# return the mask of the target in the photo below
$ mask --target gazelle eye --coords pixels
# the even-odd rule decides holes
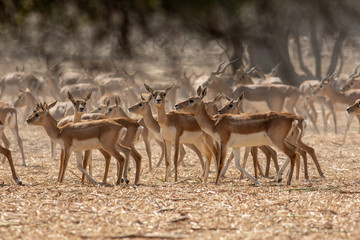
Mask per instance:
[[[139,107],[142,107],[142,103],[141,104],[140,102]]]
[[[195,101],[192,99],[190,99],[189,102],[192,103]]]
[[[229,108],[232,108],[234,106],[231,104],[230,103]]]
[[[39,117],[39,114],[37,113],[36,112],[35,117]]]
[[[109,108],[108,111],[110,112],[114,109],[111,108]]]
[[[351,82],[350,85],[353,85],[354,83],[355,82]]]
[[[98,110],[101,110],[101,107],[98,107]]]
[[[166,94],[166,93],[164,93],[163,95],[165,98]]]

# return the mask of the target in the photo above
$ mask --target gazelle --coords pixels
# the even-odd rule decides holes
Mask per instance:
[[[118,152],[120,151],[124,152],[125,156],[128,156],[131,150],[128,148],[118,144],[119,132],[125,128],[123,126],[110,119],[89,121],[90,122],[71,123],[59,128],[56,121],[49,112],[49,109],[53,103],[48,105],[45,103],[43,104],[37,103],[37,106],[33,113],[27,118],[27,123],[31,125],[37,125],[42,126],[50,137],[62,147],[62,153],[58,181],[63,182],[65,171],[66,170],[71,153],[75,152],[77,160],[77,168],[94,184],[98,184],[88,173],[83,167],[82,155],[81,151],[101,148],[113,156],[120,163],[120,170],[118,174],[117,184],[120,184],[125,161],[125,158]]]
[[[244,80],[240,80],[243,84],[238,84],[234,86],[230,86],[221,79],[216,75],[223,72],[228,65],[225,66],[223,70],[219,71],[221,64],[215,73],[211,73],[209,80],[201,87],[206,87],[214,92],[221,92],[225,94],[230,97],[234,98],[238,96],[244,91],[246,101],[247,100],[253,102],[265,102],[270,110],[275,111],[282,111],[284,107],[290,112],[295,112],[295,106],[300,96],[304,95],[298,88],[293,86],[281,84],[270,84],[266,85],[260,84],[250,84],[253,83],[251,79],[244,84]],[[248,76],[247,73],[243,76]],[[252,69],[248,70],[251,71]]]
[[[228,102],[218,111],[220,115],[225,114],[239,114],[241,113],[240,108],[240,104],[243,99],[244,95],[243,93],[236,99],[231,99],[226,96]],[[277,152],[270,147],[271,146],[267,146],[263,145],[265,146],[259,146],[259,149],[262,150],[266,157],[267,165],[266,163],[265,177],[269,177],[270,161],[272,159],[273,159],[277,174],[279,171],[279,167],[277,159]],[[247,160],[250,149],[246,147],[246,151],[245,153],[242,167],[245,168],[246,164],[246,160]],[[222,175],[225,175],[225,173],[232,159],[229,159],[229,160],[226,164],[222,173]],[[238,160],[240,159],[235,159],[235,163],[237,167],[240,164]],[[251,151],[257,151],[256,147],[251,147]],[[256,163],[254,162],[255,171],[256,169]],[[254,152],[253,155],[254,157]]]
[[[346,84],[342,87],[341,91],[343,92],[347,91],[351,89],[359,89],[360,87],[360,80],[358,78],[360,75],[360,73],[357,72],[359,67],[360,67],[360,64],[356,66],[353,73],[350,74],[347,81],[346,80]]]
[[[22,185],[22,183],[17,176],[13,162],[12,155],[10,150],[1,146],[0,147],[0,153],[4,155],[8,160],[12,174],[12,176],[14,180],[17,184]],[[4,134],[3,131],[4,126],[2,122],[0,120],[0,135],[2,135]]]
[[[152,99],[152,94],[150,94],[148,98],[148,100],[143,99],[138,102],[134,105],[129,108],[129,112],[137,114],[143,116],[144,123],[154,136],[161,147],[164,148],[163,138],[161,134],[160,127],[159,123],[158,122],[154,117],[151,109],[150,102]],[[193,150],[197,155],[199,157],[201,166],[202,166],[202,170],[204,171],[204,165],[202,156],[200,151],[192,144],[184,144]],[[183,162],[184,157],[186,153],[185,148],[184,150],[183,144],[180,144],[180,150],[179,162]],[[162,159],[161,157],[156,167],[160,166],[160,164]]]
[[[3,97],[4,93],[15,95],[19,88],[22,89],[29,89],[37,95],[43,86],[44,82],[34,75],[30,73],[24,72],[20,72],[16,71],[16,72],[9,73],[5,75],[0,78],[0,99]]]
[[[311,147],[302,142],[302,138],[303,134],[301,134],[297,141],[292,143],[297,145],[297,150],[302,157],[304,162],[304,171],[305,179],[307,180],[309,179],[307,163],[307,152],[311,156],[314,162],[318,172],[321,177],[325,177],[318,162],[315,152],[315,150]],[[240,114],[239,104],[243,97],[242,93],[237,100],[233,100],[229,99],[230,101],[221,109],[219,111],[220,114],[231,113],[236,114]],[[279,173],[279,169],[277,161],[277,153],[271,147],[267,146],[261,146],[260,149],[266,154],[267,151],[271,152],[274,162],[277,174]],[[300,123],[301,132],[303,133],[305,129],[303,129],[306,124],[303,119],[299,119]],[[267,157],[266,173],[265,176],[268,176],[269,167],[270,163],[270,157]],[[299,177],[299,163],[297,163],[297,167],[296,178],[297,180]],[[243,167],[245,167],[246,162],[244,157]],[[284,168],[287,166],[285,165],[282,167]]]
[[[216,179],[216,184],[218,184],[223,167],[228,147],[237,148],[249,146],[274,145],[286,154],[290,159],[290,170],[286,184],[290,185],[293,173],[295,163],[299,156],[296,152],[297,146],[291,143],[290,139],[297,141],[299,134],[295,134],[297,128],[301,117],[291,113],[280,113],[274,112],[250,114],[233,115],[229,114],[222,115],[216,119],[210,117],[206,112],[203,100],[206,94],[207,87],[196,97],[192,97],[174,106],[177,110],[193,114],[202,130],[211,136],[216,141],[220,148],[218,169]],[[279,174],[278,181],[281,181],[281,177]],[[248,174],[244,169],[243,173]]]
[[[179,148],[180,143],[190,143],[195,145],[201,152],[205,154],[207,160],[205,166],[205,172],[204,181],[207,182],[212,155],[217,156],[217,152],[211,138],[203,132],[194,117],[189,114],[180,113],[175,111],[165,112],[165,101],[167,94],[175,85],[172,85],[163,90],[154,91],[150,86],[144,84],[146,90],[150,92],[154,100],[157,111],[158,121],[161,129],[160,131],[165,143],[165,152],[166,168],[165,181],[168,181],[168,178],[171,172],[170,163],[171,151],[172,143],[176,144],[175,145],[174,163],[175,169],[175,181],[177,181],[177,172]]]
[[[302,106],[299,107],[299,109],[303,110],[313,124],[316,132],[319,133],[317,125],[318,114],[315,108],[315,103],[319,103],[321,108],[324,125],[324,130],[327,131],[327,118],[325,112],[324,106],[327,106],[331,113],[333,117],[335,134],[337,134],[337,122],[335,110],[333,102],[327,97],[323,96],[317,96],[312,94],[312,92],[321,82],[317,80],[305,80],[300,84],[299,89],[304,92],[304,98],[302,102]],[[324,78],[329,78],[333,76],[328,75]],[[307,108],[309,106],[310,110]]]
[[[312,93],[315,95],[323,96],[327,96],[334,103],[340,103],[344,104],[349,105],[353,104],[356,100],[360,98],[360,89],[352,89],[345,92],[338,92],[332,84],[332,79],[326,78],[324,78],[320,83],[313,91]],[[353,119],[354,115],[349,115],[343,139],[343,142],[347,141],[346,140],[347,133],[349,129],[352,118]],[[357,118],[360,124],[360,116],[356,115]]]
[[[120,141],[122,145],[131,148],[131,156],[135,159],[136,171],[135,184],[137,184],[139,179],[141,159],[141,155],[137,151],[134,146],[135,141],[138,139],[138,135],[142,132],[142,127],[135,121],[131,119],[127,118],[113,118],[114,121],[122,125],[126,128],[126,132]],[[84,99],[75,99],[69,91],[68,96],[69,100],[73,103],[74,109],[74,113],[73,122],[79,122],[82,120],[92,120],[107,119],[108,116],[101,114],[94,113],[90,114],[84,115],[87,100],[90,98],[91,94],[90,92]],[[103,183],[106,183],[111,155],[110,155],[105,151],[99,148],[99,150],[104,157],[106,165],[105,168],[105,172],[103,180]],[[89,168],[91,168],[92,161],[88,159],[91,155],[91,151],[87,150],[85,153],[83,165],[85,170],[89,162]],[[124,173],[124,179],[127,184],[130,181],[127,178],[127,174],[128,158],[126,158]],[[63,119],[58,123],[58,127],[68,123],[70,119]],[[84,182],[84,174],[82,179]]]
[[[143,118],[136,118],[132,120],[134,120],[138,122],[143,128],[143,129],[141,134],[144,142],[146,151],[148,156],[149,166],[150,173],[152,170],[152,153],[151,149],[150,140],[152,138],[151,133],[145,123]],[[121,117],[129,119],[131,119],[125,112],[121,106],[121,101],[119,97],[115,97],[115,105],[111,106],[107,106],[104,113],[106,116],[114,118],[115,117]],[[158,164],[160,164],[162,157],[163,159],[164,151],[164,147],[162,141],[156,141],[160,146],[162,150],[162,152]]]
[[[19,147],[22,158],[22,166],[26,166],[25,158],[24,153],[23,147],[22,140],[19,134],[17,119],[17,113],[16,109],[3,102],[0,102],[0,121],[3,123],[4,127],[9,127],[16,139]],[[4,143],[5,147],[5,148],[9,148],[10,144],[10,143],[5,134],[2,134],[1,138]]]

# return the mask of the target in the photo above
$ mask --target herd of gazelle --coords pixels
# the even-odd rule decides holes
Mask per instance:
[[[286,167],[290,163],[288,172],[287,185],[291,184],[294,168],[298,169],[295,176],[299,178],[300,156],[303,157],[305,178],[309,179],[306,153],[311,155],[320,176],[324,176],[316,157],[314,149],[302,142],[306,121],[300,116],[292,112],[299,97],[310,90],[314,98],[308,99],[310,110],[314,113],[313,101],[323,101],[333,113],[336,132],[336,121],[332,102],[355,103],[346,110],[350,113],[359,113],[360,104],[356,97],[360,90],[349,90],[339,93],[330,83],[335,74],[327,76],[316,84],[310,81],[304,82],[300,89],[282,84],[254,84],[248,75],[253,69],[237,74],[237,85],[230,90],[222,85],[216,85],[219,81],[217,74],[224,72],[225,68],[212,73],[208,81],[198,88],[197,94],[174,106],[176,111],[165,112],[166,97],[171,96],[172,85],[162,90],[155,90],[144,83],[145,88],[150,94],[147,99],[143,99],[127,110],[138,115],[142,118],[130,118],[121,107],[119,97],[115,101],[114,107],[108,102],[91,113],[85,113],[86,103],[90,98],[91,93],[82,99],[75,98],[68,91],[68,99],[72,102],[74,115],[57,122],[49,111],[56,105],[56,101],[49,104],[37,102],[32,96],[34,112],[25,120],[31,125],[43,126],[53,143],[60,144],[61,152],[58,182],[63,182],[65,173],[71,153],[75,152],[78,168],[88,180],[94,184],[98,184],[92,176],[91,151],[97,148],[105,158],[105,171],[102,183],[106,183],[107,179],[111,156],[117,160],[117,185],[124,179],[128,183],[127,174],[128,164],[130,155],[135,161],[136,168],[135,185],[140,180],[141,156],[134,147],[141,134],[144,140],[149,160],[149,167],[151,172],[151,151],[148,138],[154,138],[163,151],[157,166],[165,154],[165,181],[169,181],[171,173],[171,153],[173,144],[175,153],[173,159],[176,182],[178,178],[178,163],[183,162],[185,151],[183,145],[190,147],[198,155],[204,175],[204,182],[207,182],[212,158],[216,165],[216,183],[217,185],[234,157],[236,167],[258,185],[257,170],[263,176],[269,177],[270,160],[273,159],[279,182]],[[1,137],[5,144],[5,148],[1,147],[0,152],[8,158],[14,180],[20,185],[12,161],[11,153],[8,149],[9,143],[2,131],[4,125],[9,126],[17,139],[25,166],[22,142],[18,133],[16,110],[4,103],[0,108]],[[253,101],[265,101],[270,109],[275,111],[263,113],[241,113],[243,98]],[[227,104],[217,112],[215,104],[222,95],[218,95],[210,102],[203,101],[208,89],[221,91],[230,96],[240,96],[237,100],[228,98]],[[264,152],[267,160],[265,176],[257,160],[257,148]],[[255,178],[245,170],[247,156],[250,151],[253,156]],[[270,147],[274,146],[285,154],[288,159],[279,170],[276,151]],[[359,76],[357,66],[346,86],[357,84],[355,78]],[[240,147],[246,147],[244,163],[240,165]],[[157,111],[157,119],[154,117],[150,105],[153,101]],[[225,164],[228,148],[232,149],[231,156]],[[22,106],[20,96],[14,106]],[[310,120],[316,122],[316,118],[307,113]],[[23,95],[31,95],[29,91],[22,91]],[[280,112],[284,106],[290,112]],[[243,83],[248,81],[251,86]],[[202,155],[206,158],[205,164]],[[89,164],[89,173],[86,169]]]

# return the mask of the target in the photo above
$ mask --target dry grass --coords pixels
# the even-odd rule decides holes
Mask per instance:
[[[137,146],[144,157],[140,185],[97,187],[86,184],[81,186],[79,178],[80,171],[76,169],[75,160],[71,161],[63,184],[56,183],[59,162],[50,159],[50,147],[49,140],[43,129],[20,124],[20,133],[23,139],[28,167],[22,167],[17,145],[11,144],[17,172],[25,186],[18,186],[12,181],[8,164],[4,163],[0,165],[1,184],[0,189],[1,198],[0,209],[0,239],[60,239],[87,238],[106,239],[135,238],[174,239],[215,239],[256,238],[280,239],[347,238],[358,239],[360,235],[360,185],[359,144],[357,131],[357,123],[354,122],[351,132],[345,145],[340,145],[342,136],[331,133],[320,135],[314,135],[309,127],[304,141],[314,147],[325,175],[325,180],[319,177],[312,161],[310,160],[310,181],[305,181],[303,175],[290,186],[275,183],[273,179],[259,179],[262,185],[254,187],[248,179],[239,180],[239,172],[232,166],[226,177],[218,187],[214,185],[214,171],[210,175],[210,182],[205,186],[202,181],[199,163],[194,154],[189,149],[185,161],[187,166],[180,169],[180,182],[163,183],[164,165],[150,173],[143,143]],[[95,179],[102,179],[104,162],[96,152],[94,157]],[[109,183],[115,183],[115,163],[113,160],[110,174]],[[340,114],[340,133],[344,130],[345,114]],[[154,143],[154,158],[157,162],[160,151]],[[8,129],[5,133],[15,142]],[[280,154],[279,162],[283,162],[285,158]],[[134,170],[131,170],[130,176],[133,181]]]

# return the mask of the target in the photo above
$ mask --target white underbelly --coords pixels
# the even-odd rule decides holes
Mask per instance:
[[[180,143],[193,143],[198,140],[201,136],[202,133],[200,132],[196,132],[184,131],[180,137]],[[161,128],[161,134],[164,138],[165,140],[169,141],[174,142],[176,137],[176,128],[174,127],[163,129],[165,128]]]
[[[246,134],[238,134],[232,133],[228,142],[228,147],[234,148],[243,147],[257,146],[266,145],[273,145],[272,143],[265,132],[258,132],[260,133]]]
[[[98,138],[91,138],[93,139],[81,140],[73,140],[73,151],[78,151],[89,150],[94,149],[101,148],[101,145]]]

